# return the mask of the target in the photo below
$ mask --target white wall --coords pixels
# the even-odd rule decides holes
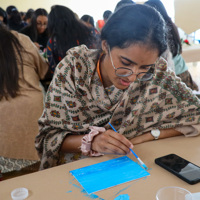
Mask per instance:
[[[189,34],[199,29],[200,29],[200,10],[199,12],[200,4],[200,0],[175,0],[175,12],[176,10],[175,17],[175,22],[177,26],[181,28],[188,34]]]
[[[4,10],[5,9],[10,5],[15,5],[18,9],[20,11],[26,11],[30,8],[36,9],[39,8],[44,8],[49,12],[52,5],[59,4],[59,5],[63,5],[68,7],[76,13],[77,13],[80,18],[83,14],[88,14],[94,17],[95,22],[96,21],[103,18],[103,12],[106,10],[110,10],[113,12],[116,5],[119,1],[120,0],[0,0],[0,8],[1,6]],[[162,0],[165,5],[169,15],[171,16],[174,12],[173,7],[173,1],[175,0]],[[135,0],[135,2],[145,2],[145,0]]]
[[[76,13],[77,13],[80,18],[83,14],[88,14],[94,17],[95,22],[96,21],[103,18],[103,13],[105,10],[109,10],[113,11],[115,7],[119,0],[0,0],[0,8],[1,6],[4,10],[5,9],[10,5],[15,5],[18,9],[20,11],[26,11],[30,8],[36,9],[39,8],[44,8],[49,12],[52,5],[58,4],[59,5],[63,5],[68,7]]]

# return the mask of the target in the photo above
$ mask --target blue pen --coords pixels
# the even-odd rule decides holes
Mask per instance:
[[[148,168],[137,155],[131,148],[130,150],[139,162],[145,170],[148,170]],[[113,126],[112,126],[110,122],[109,123],[109,124],[114,131],[117,132]]]

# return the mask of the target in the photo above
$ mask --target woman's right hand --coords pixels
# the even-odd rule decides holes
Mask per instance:
[[[116,154],[125,155],[130,153],[130,147],[132,150],[133,146],[133,145],[127,138],[120,134],[110,129],[95,136],[93,139],[91,148],[95,151],[100,153],[107,154]]]

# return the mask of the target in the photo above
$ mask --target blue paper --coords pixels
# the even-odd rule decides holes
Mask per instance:
[[[145,170],[137,163],[132,160],[126,156],[122,156],[124,157],[121,157],[106,161],[96,164],[85,167],[70,171],[70,172],[78,181],[86,191],[89,194],[105,189],[111,187],[127,182],[138,179],[144,177],[151,175]]]

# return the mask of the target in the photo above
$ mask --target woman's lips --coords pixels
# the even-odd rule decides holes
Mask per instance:
[[[120,79],[120,81],[121,85],[125,86],[129,86],[131,83],[131,82],[123,80],[124,79]]]

